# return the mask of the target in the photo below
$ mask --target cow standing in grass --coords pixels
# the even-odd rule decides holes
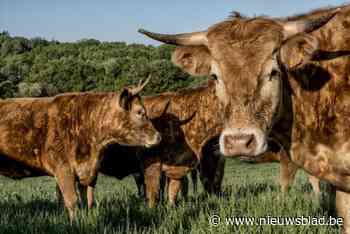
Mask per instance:
[[[350,60],[346,57],[322,61],[320,60],[331,58],[322,52],[331,52],[339,55],[348,53],[350,49],[350,6],[346,5],[337,9],[333,8],[317,10],[310,13],[284,19],[263,17],[245,18],[236,15],[229,19],[214,25],[205,31],[185,34],[165,35],[143,32],[156,39],[168,43],[195,48],[185,56],[177,58],[176,63],[184,69],[195,74],[215,74],[218,78],[217,95],[225,111],[224,128],[220,137],[220,151],[227,156],[244,155],[248,157],[258,157],[269,148],[269,139],[274,139],[285,151],[293,162],[303,168],[309,173],[336,186],[336,204],[338,215],[344,218],[343,232],[350,233],[350,166],[349,145],[350,129],[347,127],[350,121],[349,105],[350,101],[350,87],[349,82]],[[203,54],[197,57],[198,50]]]
[[[27,171],[33,171],[34,175],[47,175],[54,176],[62,193],[65,205],[68,210],[71,221],[74,219],[77,200],[77,194],[75,184],[78,183],[87,190],[92,190],[95,184],[100,164],[107,146],[115,143],[129,145],[134,145],[150,147],[156,145],[160,142],[161,137],[148,118],[139,93],[146,83],[135,88],[126,88],[120,93],[68,93],[49,98],[28,98],[8,99],[0,101],[0,157],[5,164],[1,166],[2,174],[11,176],[12,162],[25,166]],[[6,171],[6,162],[10,167]]]

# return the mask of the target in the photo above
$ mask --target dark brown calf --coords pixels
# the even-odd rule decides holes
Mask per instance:
[[[222,116],[213,107],[218,105],[215,95],[215,82],[211,81],[207,86],[191,89],[187,89],[176,92],[169,92],[151,97],[145,97],[145,107],[149,112],[150,118],[154,119],[153,123],[163,136],[163,141],[160,146],[150,150],[145,153],[150,155],[149,160],[145,160],[145,164],[144,168],[145,172],[146,198],[147,197],[149,206],[154,206],[158,200],[159,188],[159,181],[160,173],[164,172],[169,181],[168,192],[170,202],[174,203],[178,192],[181,186],[181,179],[189,172],[197,166],[202,156],[202,149],[206,142],[220,133]],[[162,112],[152,107],[160,105],[170,101],[170,105],[167,109],[165,113],[161,114]],[[180,125],[174,120],[179,119],[185,119],[194,114],[192,119],[185,124]]]

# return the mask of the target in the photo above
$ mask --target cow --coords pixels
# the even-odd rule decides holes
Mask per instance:
[[[350,233],[350,185],[349,180],[350,168],[349,143],[350,130],[345,127],[349,121],[349,61],[347,56],[336,57],[332,55],[348,55],[350,45],[349,40],[349,24],[350,5],[345,5],[340,7],[320,9],[308,13],[286,18],[255,17],[249,18],[235,14],[229,19],[211,26],[205,31],[172,35],[156,34],[141,29],[141,32],[157,40],[177,45],[178,49],[173,55],[173,61],[184,70],[195,75],[212,75],[218,78],[217,95],[224,109],[224,128],[220,136],[220,151],[227,156],[244,155],[250,157],[257,157],[268,150],[268,140],[273,139],[280,144],[293,162],[314,176],[328,182],[336,187],[336,204],[338,215],[344,218],[343,232]]]
[[[90,92],[61,94],[53,97],[41,98],[19,98],[0,100],[0,162],[6,164],[0,168],[3,175],[11,175],[11,170],[23,170],[19,177],[38,175],[49,175],[55,178],[62,194],[71,222],[74,220],[77,201],[77,194],[75,184],[78,183],[87,190],[91,190],[95,185],[98,169],[105,150],[110,144],[118,144],[151,147],[160,143],[161,137],[152,124],[148,117],[139,93],[150,79],[136,87],[124,88],[121,92],[97,93]]]

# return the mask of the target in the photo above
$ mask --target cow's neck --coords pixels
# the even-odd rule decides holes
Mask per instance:
[[[82,101],[82,105],[85,108],[81,108],[77,111],[76,111],[73,125],[75,129],[75,135],[72,139],[76,141],[77,147],[84,149],[85,147],[90,149],[85,151],[80,154],[87,154],[83,157],[87,157],[93,155],[97,157],[100,146],[98,145],[110,143],[112,137],[109,135],[112,124],[111,121],[116,121],[111,118],[113,110],[111,102],[115,102],[114,98],[109,94],[105,95],[101,95],[95,102],[96,97],[85,96]],[[89,100],[90,97],[93,100]],[[93,104],[89,104],[93,102],[94,100]]]

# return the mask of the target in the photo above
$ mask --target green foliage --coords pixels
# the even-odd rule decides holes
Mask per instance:
[[[192,79],[173,65],[170,60],[173,46],[163,45],[158,47],[135,44],[128,45],[122,42],[103,42],[93,39],[83,39],[73,43],[60,43],[56,41],[48,41],[39,37],[31,39],[19,37],[12,37],[6,32],[1,32],[0,37],[0,98],[31,96],[51,96],[62,92],[85,91],[116,91],[127,85],[136,84],[141,79],[146,79],[149,75],[153,78],[143,94],[153,94],[171,90],[175,90],[198,83],[198,79]]]

